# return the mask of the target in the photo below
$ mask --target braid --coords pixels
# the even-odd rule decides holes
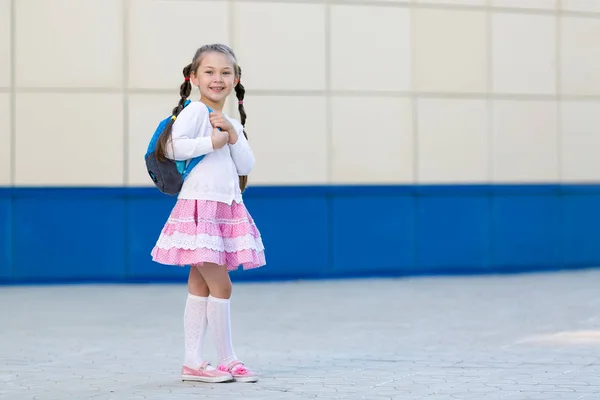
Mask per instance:
[[[245,89],[243,85],[242,86],[241,81],[239,81],[237,85],[235,87],[236,96],[238,100],[238,110],[240,114],[241,123],[244,128],[247,116],[243,103],[243,102],[245,95]],[[239,76],[241,76],[241,69],[239,66],[238,69]],[[244,134],[247,139],[247,135],[244,129]]]
[[[184,77],[184,81],[180,87],[180,99],[177,106],[172,111],[172,117],[171,119],[159,137],[155,154],[158,161],[166,161],[166,147],[170,140],[171,139],[172,127],[177,117],[184,108],[186,100],[187,100],[191,93],[192,86],[189,80],[192,69],[192,64],[189,64],[184,67],[182,72]]]
[[[238,110],[240,114],[241,123],[243,128],[243,133],[246,139],[248,138],[245,128],[246,117],[247,117],[243,103],[244,98],[245,94],[245,89],[241,82],[241,68],[237,65],[237,71],[238,79],[240,79],[235,87],[236,96],[238,100]],[[248,180],[248,176],[239,176],[239,182],[240,188],[243,193],[247,185]]]

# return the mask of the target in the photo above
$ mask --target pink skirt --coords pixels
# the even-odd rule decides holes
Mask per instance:
[[[226,265],[229,271],[236,270],[240,265],[245,270],[259,267],[266,264],[263,243],[259,232],[253,220],[243,203],[233,202],[231,206],[224,203],[213,201],[179,199],[173,209],[151,253],[153,260],[161,264],[181,266],[190,265],[201,265],[205,262],[213,263],[219,265]]]

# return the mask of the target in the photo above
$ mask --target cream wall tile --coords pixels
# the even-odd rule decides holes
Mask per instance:
[[[129,86],[133,88],[172,88],[176,91],[183,81],[182,68],[191,62],[197,49],[207,43],[223,43],[231,46],[229,34],[229,14],[230,3],[221,1],[174,1],[132,0],[129,15],[129,31],[130,35],[129,56]]]
[[[11,146],[11,134],[10,130],[11,120],[10,97],[9,93],[0,93],[0,186],[11,185],[11,161],[12,157]]]
[[[600,12],[600,1],[596,0],[561,0],[561,6],[562,10],[568,11],[591,12]]]
[[[420,99],[418,103],[418,183],[455,182],[486,182],[490,180],[489,169],[489,145],[487,100],[431,99]]]
[[[600,146],[600,101],[568,101],[561,104],[561,178],[563,182],[584,181],[600,181],[600,158],[597,153]]]
[[[556,94],[556,76],[557,72],[556,57],[556,17],[547,16],[511,14],[507,13],[495,13],[492,17],[493,23],[492,27],[493,91],[499,93]]]
[[[416,9],[414,13],[414,24],[415,84],[417,90],[431,92],[487,92],[487,21],[486,13],[481,11],[444,10],[434,9]]]
[[[459,5],[474,6],[478,6],[482,7],[487,5],[488,0],[413,0],[417,4],[424,4],[447,5]]]
[[[327,183],[328,138],[324,97],[252,96],[245,104],[248,117],[246,128],[250,144],[256,157],[256,166],[249,178],[250,184],[284,185],[297,184],[320,184]]]
[[[22,87],[121,87],[123,71],[122,51],[123,39],[122,34],[122,0],[45,0],[19,0],[14,2],[16,7],[16,85]]]
[[[600,19],[562,17],[561,42],[561,90],[564,94],[587,95],[600,95]]]
[[[554,101],[506,101],[494,101],[493,126],[493,155],[494,159],[493,178],[495,182],[557,182],[559,177],[558,165],[557,107]]]
[[[332,163],[332,184],[356,184],[413,183],[413,159],[412,105],[410,100],[405,98],[333,97],[332,102],[333,146],[330,155]]]
[[[491,5],[494,7],[522,8],[527,9],[555,10],[557,7],[557,0],[491,0]]]
[[[0,0],[0,87],[9,87],[11,83],[11,56],[10,52],[11,34],[11,0]]]
[[[227,97],[227,98],[225,102],[224,109],[227,114],[239,120],[238,104],[238,100],[234,92]]]
[[[350,3],[353,2],[357,2],[362,3],[369,2],[373,2],[377,3],[382,1],[386,2],[395,3],[406,4],[410,4],[411,2],[411,0],[348,0],[346,1]]]
[[[408,9],[398,8],[338,5],[333,5],[331,11],[331,82],[333,90],[368,90],[393,91],[410,90],[411,69],[410,38],[410,14]]]
[[[245,75],[245,86],[250,89],[275,90],[325,90],[325,4],[317,4],[237,2],[234,9],[235,39],[236,50]]]
[[[72,94],[24,93],[17,95],[16,112],[16,185],[97,186],[123,185],[123,100],[120,94]]]

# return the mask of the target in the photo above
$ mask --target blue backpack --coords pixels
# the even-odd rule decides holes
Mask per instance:
[[[159,137],[171,120],[173,116],[169,116],[161,121],[155,131],[151,139],[145,155],[145,160],[147,171],[158,190],[169,195],[177,195],[181,190],[183,183],[192,169],[204,158],[204,155],[192,159],[187,161],[174,161],[169,159],[162,161],[157,160],[155,154],[157,142]],[[184,104],[184,108],[191,103],[188,99]],[[207,107],[211,113],[213,111]]]

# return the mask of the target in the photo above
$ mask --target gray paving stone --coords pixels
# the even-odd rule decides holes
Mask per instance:
[[[353,400],[545,399],[600,399],[600,270],[563,273],[490,277],[423,278],[280,283],[235,285],[232,303],[233,336],[237,354],[252,368],[261,373],[261,380],[254,384],[209,384],[182,382],[179,377],[183,337],[181,328],[186,289],[183,285],[96,285],[0,287],[0,400],[165,400],[201,399],[294,400],[300,399]],[[206,354],[214,363],[215,354],[209,337]]]

